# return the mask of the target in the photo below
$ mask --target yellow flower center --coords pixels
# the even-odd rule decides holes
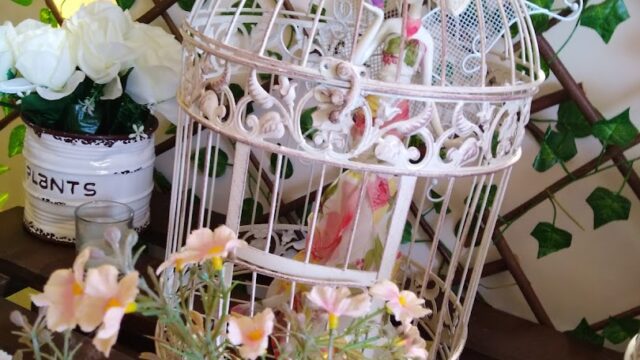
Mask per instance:
[[[182,259],[178,258],[175,263],[176,267],[177,270],[180,271],[182,270],[184,264]]]
[[[247,337],[250,341],[255,342],[260,341],[264,336],[264,332],[260,329],[256,329],[251,331],[247,334]]]
[[[129,314],[134,313],[136,312],[138,307],[136,302],[130,302],[125,308],[125,314]]]
[[[216,255],[216,256],[223,252],[225,246],[221,245],[216,245],[218,246],[214,246],[209,249],[209,254],[212,255]]]
[[[401,294],[398,298],[398,302],[401,306],[405,306],[407,301],[406,298],[402,295]]]
[[[113,307],[122,307],[122,306],[121,302],[118,299],[114,298],[110,298],[107,303],[106,308],[109,309]]]
[[[329,313],[328,326],[330,330],[333,330],[337,328],[339,323],[339,317],[336,315],[332,313]]]
[[[223,268],[223,261],[221,257],[219,256],[214,256],[212,260],[214,270],[217,271],[221,271]]]
[[[82,295],[84,290],[81,284],[79,283],[74,281],[73,285],[72,286],[72,291],[73,295],[77,296]]]
[[[112,298],[108,300],[105,311],[111,309],[109,308],[118,307],[123,307],[123,305],[121,301],[116,298]],[[134,313],[137,309],[137,305],[135,302],[131,302],[124,306],[124,310],[125,314],[127,314]]]

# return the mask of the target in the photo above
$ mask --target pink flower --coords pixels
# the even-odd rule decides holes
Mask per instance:
[[[374,179],[369,179],[367,182],[367,192],[370,205],[374,211],[388,204],[389,200],[391,196],[389,187],[388,180],[382,177],[375,175]]]
[[[138,292],[137,286],[139,278],[138,272],[131,272],[118,282],[118,271],[113,265],[103,265],[88,270],[85,285],[85,294],[81,301],[78,310],[78,323],[83,331],[88,332],[92,331],[102,324],[96,333],[93,342],[94,346],[108,358],[111,348],[117,339],[121,321],[124,315],[135,311],[136,306],[134,301]]]
[[[90,255],[90,249],[86,247],[77,257],[74,262],[72,269],[60,269],[53,272],[44,287],[44,293],[32,296],[32,301],[39,307],[47,307],[46,312],[47,328],[53,331],[61,332],[65,330],[75,328],[77,321],[76,312],[84,291],[84,267]]]
[[[229,318],[228,329],[228,337],[230,342],[234,345],[243,345],[238,348],[241,357],[245,359],[255,359],[260,356],[266,351],[268,343],[268,339],[273,330],[275,317],[271,309],[267,308],[253,317],[233,315]]]
[[[175,266],[179,269],[188,264],[195,263],[200,263],[212,258],[215,270],[221,270],[222,266],[222,260],[228,256],[228,253],[233,251],[240,246],[245,246],[246,242],[238,239],[236,234],[231,229],[223,225],[216,228],[214,232],[207,228],[202,228],[194,231],[187,237],[186,244],[179,252],[171,255],[169,259],[164,262],[158,267],[157,272],[159,274],[168,267]]]
[[[402,358],[407,359],[427,359],[428,355],[426,348],[427,343],[421,336],[419,330],[416,326],[408,325],[410,326],[401,326],[397,328],[401,335],[396,341],[396,345],[401,349],[399,349],[402,354]]]
[[[364,315],[370,310],[371,304],[371,300],[368,294],[364,293],[358,295],[352,296],[350,290],[345,287],[336,288],[328,286],[314,286],[311,291],[307,294],[307,298],[317,307],[327,312],[329,317],[328,322],[328,326],[330,330],[335,330],[338,326],[340,316],[357,317]]]
[[[423,317],[431,313],[432,311],[423,307],[424,299],[419,299],[415,293],[406,290],[400,291],[396,284],[388,280],[383,280],[370,288],[370,293],[376,298],[386,301],[387,308],[399,322],[400,320],[404,325],[408,325],[414,319]]]
[[[415,19],[409,18],[406,23],[405,30],[405,36],[410,37],[417,33],[421,26],[422,26],[420,17]]]

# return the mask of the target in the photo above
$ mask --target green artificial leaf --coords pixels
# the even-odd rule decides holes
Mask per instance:
[[[287,161],[286,162],[284,173],[284,180],[288,179],[292,176],[293,176],[294,171],[292,162],[287,157],[283,157],[283,161]],[[270,167],[271,173],[275,175],[276,171],[277,163],[277,158],[278,158],[277,154],[273,153],[270,158]]]
[[[619,344],[632,337],[636,335],[640,330],[640,320],[632,318],[625,318],[619,319],[613,318],[609,318],[608,322],[606,326],[603,330],[603,336],[613,344]]]
[[[300,126],[302,135],[311,140],[313,136],[317,130],[313,128],[313,120],[312,115],[317,109],[317,107],[313,107],[306,109],[301,113],[300,122]]]
[[[581,138],[589,136],[592,134],[592,126],[586,119],[574,101],[567,101],[560,104],[557,113],[558,121],[556,126],[558,131],[566,133],[571,133],[576,138]]]
[[[591,328],[587,321],[583,318],[575,329],[567,332],[570,336],[578,340],[602,347],[604,344],[604,337]]]
[[[173,124],[169,124],[169,125],[165,131],[165,134],[168,135],[175,135],[177,131],[177,129],[176,125]]]
[[[159,171],[155,169],[154,168],[153,177],[154,183],[157,190],[161,193],[169,193],[171,192],[171,188],[172,186],[170,181]]]
[[[618,220],[627,220],[629,216],[631,206],[631,202],[626,198],[607,189],[602,187],[597,187],[589,196],[586,200],[589,205],[592,209],[594,214],[594,230],[610,222]]]
[[[402,244],[409,243],[411,242],[412,234],[412,224],[408,221],[406,221],[403,231],[402,236],[401,242]]]
[[[625,147],[631,143],[638,134],[637,128],[631,123],[629,113],[629,108],[610,120],[601,120],[594,124],[592,129],[593,135],[603,142],[606,145],[613,144],[621,147]]]
[[[33,2],[33,0],[12,0],[13,2],[23,6],[30,6]]]
[[[4,207],[4,206],[8,200],[9,196],[9,193],[7,192],[0,192],[0,209]]]
[[[49,8],[45,7],[40,10],[39,14],[39,18],[41,22],[49,25],[55,28],[60,26],[59,25],[53,13]]]
[[[442,196],[434,190],[430,190],[430,197],[434,199],[441,199],[440,201],[436,201],[432,203],[433,207],[437,214],[440,214],[441,208],[442,210],[443,201]],[[493,195],[495,198],[495,190],[491,188],[490,193],[490,197],[492,192],[493,190]],[[451,213],[451,210],[448,206],[446,212],[447,214]],[[493,199],[488,199],[487,204],[490,200],[492,204],[493,203]]]
[[[557,132],[553,131],[550,127],[548,127],[540,150],[533,163],[534,169],[540,172],[546,171],[560,161],[565,162],[571,159],[577,154],[577,150],[574,137],[571,133]]]
[[[192,9],[195,2],[195,0],[178,0],[177,2],[180,8],[185,11],[190,12]]]
[[[539,222],[530,234],[538,241],[538,252],[537,257],[538,259],[563,249],[570,247],[572,239],[572,234],[562,229],[556,227],[552,224],[547,222]]]
[[[0,165],[0,175],[7,172],[9,169],[9,167],[5,165],[1,164]]]
[[[379,268],[384,248],[378,236],[374,240],[374,247],[367,251],[364,257],[364,270],[370,270]]]
[[[133,125],[139,126],[144,125],[146,121],[150,116],[150,112],[147,106],[136,103],[128,94],[124,93],[113,106],[116,111],[115,119],[110,119],[109,115],[104,115],[104,124],[100,124],[99,133],[118,134],[122,134],[126,135],[134,133]],[[113,120],[111,124],[107,120]]]
[[[12,129],[9,137],[8,152],[8,157],[12,157],[21,154],[24,146],[24,142],[26,133],[26,125],[20,124]]]
[[[486,203],[485,210],[491,209],[493,205],[495,198],[497,190],[497,185],[491,185]],[[484,201],[487,185],[482,185],[480,196],[476,205],[475,214],[479,213],[481,207]],[[469,195],[464,200],[465,206],[469,200]],[[475,193],[475,186],[472,192]]]
[[[531,16],[532,24],[537,34],[541,34],[549,28],[549,21],[550,19],[548,15],[542,14],[535,14]],[[555,0],[530,0],[530,2],[541,7],[545,9],[550,10]]]
[[[254,208],[254,205],[256,209],[255,212],[255,218],[260,217],[263,213],[263,207],[261,203],[256,201],[252,198],[245,198],[243,201],[241,216],[241,225],[246,225],[251,224]]]
[[[217,163],[215,157],[216,147],[212,145],[210,155],[208,176],[212,177],[214,173],[214,162],[215,164],[215,177],[218,178],[224,175],[229,164],[229,158],[226,152],[219,148],[218,152]],[[200,172],[205,172],[206,162],[206,147],[204,147],[199,150],[197,167]],[[191,156],[191,160],[194,161],[195,157],[195,151]]]
[[[238,84],[234,83],[230,83],[232,84],[229,84],[229,88],[233,95],[234,99],[236,103],[243,97],[245,93],[243,88]],[[246,113],[247,115],[253,113],[253,107],[251,103],[248,103],[246,107]],[[227,112],[228,114],[228,110],[227,108]]]
[[[36,92],[32,92],[32,93],[22,98],[21,105],[21,111],[24,117],[29,121],[41,127],[54,130],[64,130],[64,123],[63,119],[67,106],[76,100],[73,94],[70,95],[58,100],[48,100],[44,99]]]
[[[612,37],[614,32],[618,25],[628,19],[630,16],[623,0],[606,0],[600,3],[588,6],[584,8],[580,17],[580,25],[594,29],[601,37],[605,43],[608,43]]]

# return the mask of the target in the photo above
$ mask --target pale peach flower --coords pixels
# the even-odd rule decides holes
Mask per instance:
[[[76,257],[72,269],[60,269],[53,272],[44,287],[44,293],[32,296],[32,300],[38,307],[47,307],[46,312],[47,328],[53,331],[61,332],[68,329],[73,329],[77,323],[77,318],[76,314],[79,303],[84,291],[84,277],[85,271],[84,267],[90,255],[90,249],[86,248]]]
[[[273,330],[275,318],[271,308],[267,308],[253,317],[237,315],[233,315],[229,318],[228,327],[228,339],[234,345],[243,345],[238,348],[241,357],[245,359],[255,359],[260,356],[266,351],[268,344],[268,339]]]
[[[418,298],[416,294],[407,290],[400,291],[396,284],[388,280],[383,280],[370,288],[370,293],[375,297],[385,301],[388,310],[393,314],[396,319],[406,325],[414,319],[423,317],[430,314],[432,310],[426,309],[423,305],[425,300]]]
[[[426,348],[427,343],[421,336],[419,330],[416,326],[409,325],[407,326],[401,326],[397,328],[401,335],[396,342],[396,346],[398,346],[403,359],[427,359],[428,355]]]
[[[357,317],[364,315],[370,310],[371,304],[371,299],[367,293],[363,293],[358,295],[352,296],[350,290],[345,287],[336,288],[328,286],[314,286],[308,294],[307,292],[307,298],[317,307],[328,313],[328,326],[330,330],[335,330],[338,326],[340,316]]]
[[[103,265],[88,270],[85,285],[85,294],[80,303],[78,310],[78,323],[83,331],[88,332],[92,331],[102,324],[97,331],[93,341],[94,346],[107,357],[117,338],[123,316],[127,313],[136,311],[135,300],[138,291],[137,287],[139,278],[138,272],[131,272],[118,281],[118,271],[113,265]]]
[[[195,230],[187,237],[186,244],[179,252],[171,255],[169,259],[162,263],[157,270],[158,275],[167,268],[171,266],[175,266],[179,269],[188,264],[195,263],[201,263],[212,258],[215,270],[221,270],[222,266],[222,260],[228,256],[228,253],[233,251],[238,247],[246,245],[246,242],[238,239],[234,231],[223,225],[212,231],[208,228],[202,228]]]

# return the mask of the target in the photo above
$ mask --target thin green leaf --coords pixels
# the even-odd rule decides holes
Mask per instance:
[[[588,6],[584,9],[580,18],[580,25],[594,29],[601,37],[605,43],[608,43],[612,37],[614,32],[618,25],[631,17],[630,16],[623,0],[606,0],[600,3]]]
[[[53,13],[49,8],[45,7],[40,10],[39,14],[39,18],[41,22],[49,25],[55,28],[60,26],[59,25]]]
[[[540,172],[546,171],[560,161],[565,162],[574,157],[577,153],[577,149],[573,135],[569,133],[554,132],[550,127],[548,127],[541,148],[533,163],[534,169]]]
[[[630,109],[627,109],[610,120],[601,120],[593,125],[593,134],[605,144],[613,144],[621,147],[625,147],[631,143],[639,133],[637,129],[630,120],[630,116],[629,115]]]
[[[188,12],[190,12],[192,9],[195,2],[195,0],[178,0],[177,2],[180,8]]]
[[[402,236],[401,242],[402,244],[409,243],[411,242],[412,234],[412,226],[410,222],[408,221],[406,221],[403,231]]]
[[[293,165],[291,161],[291,160],[286,157],[283,157],[283,162],[285,162],[284,177],[285,180],[290,178],[293,174],[294,172]],[[277,163],[277,154],[273,153],[270,158],[270,167],[271,173],[275,175],[276,171]]]
[[[7,192],[1,192],[0,195],[0,209],[4,207],[4,206],[8,200],[9,196],[9,193]]]
[[[24,141],[26,133],[26,125],[21,124],[12,129],[10,134],[8,148],[8,157],[12,157],[21,154],[24,146]]]
[[[597,187],[589,196],[586,201],[593,210],[594,218],[594,230],[610,222],[618,220],[627,220],[629,216],[631,206],[631,202],[626,198],[607,189],[602,187]]]
[[[538,252],[537,257],[538,259],[563,249],[570,247],[572,239],[571,233],[556,227],[552,224],[547,222],[539,222],[530,234],[538,241]]]
[[[226,152],[221,149],[218,150],[218,154],[217,163],[215,157],[216,147],[212,145],[210,156],[210,162],[208,174],[209,177],[213,176],[214,172],[214,161],[216,165],[215,170],[215,177],[218,178],[224,175],[228,166],[229,158]],[[198,164],[197,164],[199,172],[204,172],[206,167],[206,147],[204,147],[199,150],[198,159]],[[195,151],[191,156],[191,160],[194,161],[195,157]]]
[[[636,335],[640,329],[640,320],[632,318],[625,318],[619,319],[613,318],[609,318],[608,322],[606,326],[603,330],[603,336],[613,344],[619,344],[632,337]]]
[[[246,225],[250,224],[253,216],[254,206],[256,207],[255,214],[256,218],[260,217],[263,213],[263,207],[261,203],[256,201],[252,198],[245,198],[243,201],[241,216],[241,225]]]
[[[560,104],[557,114],[558,118],[557,126],[557,130],[561,132],[570,133],[576,138],[581,138],[589,136],[592,134],[592,126],[586,119],[574,101],[567,101]]]
[[[310,107],[312,108],[305,109],[302,113],[300,119],[300,126],[302,134],[307,138],[311,140],[313,135],[316,131],[313,127],[313,120],[312,115],[317,109],[317,107]]]
[[[33,0],[12,0],[13,2],[23,6],[30,6],[33,2]]]
[[[604,336],[600,335],[590,327],[587,321],[583,318],[575,329],[567,332],[570,336],[578,340],[602,347],[604,343]]]
[[[0,175],[8,171],[9,169],[9,167],[5,165],[1,164],[0,165]]]

